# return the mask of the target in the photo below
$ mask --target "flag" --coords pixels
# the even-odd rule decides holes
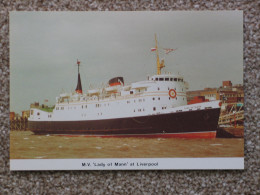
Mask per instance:
[[[167,54],[171,52],[176,50],[177,49],[164,48],[165,52],[165,54]]]
[[[151,48],[151,51],[156,51],[156,48]]]
[[[78,60],[77,59],[77,64],[80,65],[80,61]]]

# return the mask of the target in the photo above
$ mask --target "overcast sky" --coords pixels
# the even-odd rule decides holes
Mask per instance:
[[[117,76],[123,76],[126,83],[145,80],[148,75],[156,74],[156,53],[149,50],[155,46],[154,36],[156,32],[160,48],[172,48],[177,50],[167,55],[162,54],[166,67],[161,72],[167,71],[177,74],[181,74],[190,86],[190,90],[202,89],[206,87],[219,87],[223,80],[231,80],[233,84],[243,84],[243,71],[242,67],[243,59],[243,11],[219,11],[191,12],[187,11],[169,12],[146,12],[10,12],[10,19],[10,91],[11,111],[19,112],[29,109],[29,104],[35,101],[42,103],[45,99],[49,99],[49,104],[55,104],[55,98],[62,91],[74,91],[77,83],[77,69],[76,62],[78,58],[81,62],[81,72],[83,92],[90,87],[99,87],[102,83],[106,84],[110,78]]]

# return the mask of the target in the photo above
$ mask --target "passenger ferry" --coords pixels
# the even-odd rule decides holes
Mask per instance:
[[[109,80],[106,87],[94,89],[90,89],[84,94],[82,88],[79,68],[81,63],[77,60],[78,70],[78,82],[75,91],[71,93],[62,93],[57,97],[55,106],[52,111],[47,111],[37,108],[31,108],[28,122],[30,130],[37,134],[74,135],[78,135],[108,137],[130,137],[134,136],[143,137],[168,137],[191,138],[215,138],[217,129],[221,103],[217,101],[206,102],[189,105],[187,105],[187,101],[186,92],[188,85],[180,75],[171,73],[161,74],[161,70],[164,66],[164,60],[159,59],[158,45],[156,35],[155,36],[155,48],[157,59],[157,74],[149,77],[145,80],[129,84],[125,84],[123,77],[116,77]]]

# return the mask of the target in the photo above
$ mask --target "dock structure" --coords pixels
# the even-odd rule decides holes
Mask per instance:
[[[236,128],[236,126],[238,123],[239,122],[243,122],[244,120],[244,116],[243,103],[237,110],[237,104],[235,103],[231,104],[227,104],[232,106],[230,110],[226,112],[221,114],[219,118],[219,125],[230,125],[230,126],[234,125]]]
[[[10,120],[10,125],[12,132],[13,130],[18,131],[26,131],[28,126],[28,122],[27,118],[22,118],[18,119]]]

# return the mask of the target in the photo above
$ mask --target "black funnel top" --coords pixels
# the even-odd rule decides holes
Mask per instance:
[[[78,93],[82,94],[82,88],[80,75],[78,72],[78,79],[77,86],[75,91]]]

